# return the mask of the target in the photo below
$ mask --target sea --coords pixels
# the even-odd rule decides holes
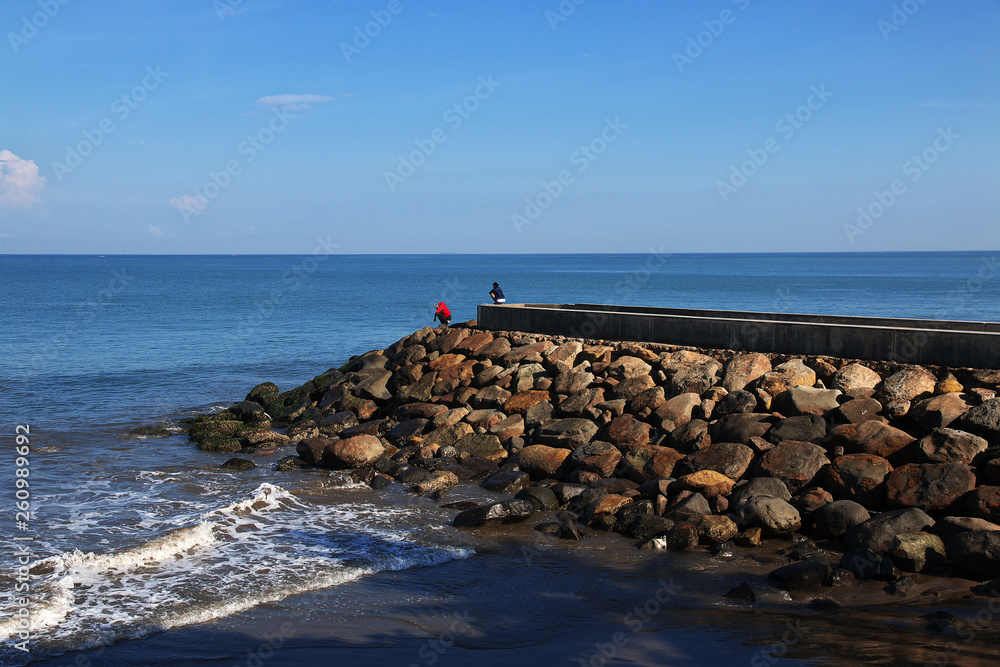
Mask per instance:
[[[231,406],[264,380],[289,390],[367,350],[380,349],[432,322],[435,302],[446,301],[456,323],[471,320],[496,280],[511,303],[589,303],[999,322],[1000,254],[989,252],[810,254],[670,254],[661,248],[638,254],[402,255],[340,255],[319,246],[312,255],[194,256],[0,255],[0,665],[78,665],[557,665],[988,664],[997,635],[990,622],[971,635],[927,633],[921,618],[943,602],[865,599],[847,612],[819,615],[802,601],[766,586],[767,558],[743,554],[734,559],[640,551],[621,536],[597,533],[576,544],[550,540],[521,525],[470,532],[449,526],[455,512],[397,487],[377,492],[329,470],[274,470],[287,448],[255,453],[250,472],[221,471],[226,455],[201,452],[179,431],[183,418]],[[759,591],[757,604],[748,606],[722,597],[722,593],[748,578]],[[484,501],[497,497],[482,489],[462,487],[447,499]],[[139,426],[165,427],[171,435],[149,438],[132,433]],[[971,618],[979,608],[968,600],[948,607]]]

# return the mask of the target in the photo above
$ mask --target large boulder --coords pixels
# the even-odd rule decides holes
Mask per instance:
[[[908,415],[926,430],[947,427],[965,414],[970,408],[960,393],[954,392],[940,395],[920,401],[913,405]]]
[[[904,509],[884,512],[859,525],[847,533],[848,546],[852,549],[869,549],[879,554],[885,555],[892,540],[897,534],[920,532],[934,525],[934,520],[922,510],[914,508]]]
[[[826,421],[821,416],[813,415],[801,415],[784,419],[770,429],[767,434],[767,439],[774,443],[789,440],[812,442],[819,444],[825,438],[827,431]]]
[[[985,401],[981,404],[970,409],[953,423],[958,428],[988,439],[993,439],[1000,434],[1000,398],[994,398]]]
[[[471,509],[460,512],[453,521],[453,525],[457,527],[476,527],[491,524],[521,522],[531,517],[534,513],[534,507],[528,500],[520,499],[514,499],[490,503]]]
[[[965,502],[967,510],[973,517],[994,523],[1000,522],[1000,486],[981,486],[976,488],[966,497]]]
[[[756,467],[756,475],[777,478],[784,482],[790,492],[794,494],[810,485],[815,477],[829,461],[824,448],[809,442],[793,441],[785,441],[761,455]]]
[[[473,433],[465,436],[455,442],[453,446],[460,452],[464,452],[476,457],[498,462],[502,461],[507,458],[508,454],[501,444],[498,436],[487,434],[481,435]]]
[[[650,425],[637,419],[629,414],[624,414],[615,418],[608,427],[608,438],[616,445],[623,448],[631,448],[650,444]]]
[[[768,372],[772,370],[771,362],[766,356],[760,353],[747,353],[737,355],[728,363],[722,383],[723,387],[731,392],[744,389],[750,384]]]
[[[758,403],[758,399],[756,395],[748,391],[738,389],[729,392],[717,404],[713,413],[713,417],[720,418],[730,414],[747,413],[751,413],[755,411]]]
[[[813,517],[815,526],[820,535],[827,538],[838,538],[842,536],[852,527],[863,523],[871,518],[870,514],[866,508],[859,503],[849,500],[838,500],[824,505],[815,511]]]
[[[669,432],[689,422],[692,418],[694,408],[701,405],[701,397],[698,393],[687,392],[669,399],[655,409],[654,413],[659,421],[661,430]]]
[[[717,379],[717,374],[723,365],[712,357],[687,350],[680,350],[675,352],[661,354],[659,358],[659,365],[670,378],[671,394],[678,394],[690,392],[702,394],[715,384]]]
[[[839,390],[848,395],[857,396],[873,393],[875,388],[882,380],[879,374],[873,370],[859,363],[853,363],[845,366],[836,373],[833,379],[832,388]]]
[[[944,464],[906,464],[895,469],[886,477],[886,493],[888,505],[893,508],[908,507],[917,507],[926,511],[942,510],[951,505],[963,495],[975,487],[975,476],[970,466],[954,463]]]
[[[569,341],[548,350],[545,356],[545,363],[552,369],[572,368],[575,364],[578,356],[582,351],[583,347],[581,341]]]
[[[770,414],[756,413],[741,413],[728,415],[713,422],[710,427],[711,440],[715,442],[735,442],[743,444],[749,444],[752,437],[762,437],[766,435],[775,420]]]
[[[757,495],[750,498],[736,509],[734,514],[738,523],[743,527],[756,527],[761,529],[766,536],[777,536],[786,535],[797,532],[801,527],[801,518],[799,512],[789,503],[779,498],[767,496]]]
[[[947,542],[946,547],[947,556],[957,567],[972,577],[982,580],[992,579],[1000,577],[1000,531],[967,531],[959,534]]]
[[[557,375],[551,388],[555,393],[572,394],[585,390],[595,379],[594,374],[586,370],[577,368],[572,368],[563,370]]]
[[[604,389],[600,387],[596,387],[583,390],[570,395],[558,405],[559,411],[566,415],[576,417],[582,417],[595,413],[595,406],[605,400]]]
[[[680,452],[670,447],[654,446],[641,446],[626,451],[623,455],[620,464],[620,476],[640,484],[648,480],[662,479],[672,477],[675,465],[685,456]]]
[[[322,466],[332,469],[341,469],[356,468],[374,465],[385,452],[385,447],[379,438],[371,435],[360,435],[353,437],[335,441],[326,446],[322,455]]]
[[[570,454],[570,450],[559,447],[551,447],[543,445],[531,445],[521,450],[518,456],[518,464],[522,470],[529,473],[536,480],[555,477],[562,468],[565,461]]]
[[[945,546],[941,538],[936,535],[924,532],[903,533],[894,537],[888,548],[888,555],[894,564],[902,570],[909,572],[923,572],[943,563],[946,558]]]
[[[785,416],[808,415],[814,415],[823,416],[839,407],[838,397],[842,395],[839,390],[817,388],[804,386],[794,386],[776,396],[772,405],[773,409]]]
[[[572,469],[592,472],[602,477],[611,477],[623,456],[619,449],[610,443],[599,441],[591,441],[574,450],[569,457],[569,464]]]
[[[832,573],[832,567],[828,561],[818,558],[790,563],[769,573],[767,578],[774,586],[787,590],[811,590],[819,588],[829,579]]]
[[[503,404],[502,411],[509,415],[514,414],[525,415],[529,408],[549,400],[549,392],[541,390],[528,390],[512,394]]]
[[[354,387],[353,391],[357,396],[378,401],[388,401],[393,397],[391,392],[387,388],[387,384],[392,376],[392,372],[383,369],[374,371],[366,378]]]
[[[608,376],[621,381],[631,378],[650,374],[652,367],[647,363],[641,359],[631,356],[621,356],[610,364],[607,368],[607,372]]]
[[[598,431],[599,427],[590,420],[579,418],[569,418],[550,421],[542,425],[535,439],[535,443],[573,450],[591,441]]]
[[[844,444],[846,453],[855,453],[872,454],[886,459],[890,457],[916,441],[914,437],[903,431],[882,422],[872,420],[858,425],[849,436]]]
[[[709,446],[685,457],[677,468],[686,472],[693,472],[701,470],[710,470],[718,472],[734,480],[738,480],[744,476],[753,461],[754,453],[750,447],[737,443],[714,443]]]
[[[854,501],[870,508],[877,508],[882,505],[885,495],[884,479],[893,469],[890,463],[884,458],[868,454],[849,454],[836,458],[826,472],[825,486],[836,498]]]
[[[791,501],[791,495],[787,487],[780,479],[766,478],[753,478],[736,485],[729,498],[731,506],[735,508],[755,496],[762,496],[775,497],[785,501]]]
[[[877,389],[876,396],[883,404],[911,402],[918,397],[929,396],[933,394],[937,378],[928,370],[922,367],[912,367],[900,371],[885,379]]]
[[[974,458],[988,448],[989,444],[985,439],[967,432],[946,428],[937,428],[918,443],[925,460],[932,463],[958,463],[971,464]]]

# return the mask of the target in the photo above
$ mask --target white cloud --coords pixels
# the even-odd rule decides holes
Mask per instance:
[[[163,233],[162,229],[154,225],[150,225],[148,229],[148,235],[154,237],[159,238],[163,237]]]
[[[187,195],[170,199],[169,204],[182,212],[198,214],[203,212],[207,205],[207,201],[204,197]]]
[[[44,188],[46,180],[44,176],[40,176],[37,165],[33,161],[20,158],[8,150],[0,150],[0,206],[15,207],[28,207],[41,203],[40,195]]]
[[[267,108],[283,108],[292,111],[299,111],[311,109],[313,104],[322,104],[331,102],[335,99],[350,96],[347,94],[341,94],[334,97],[323,95],[301,94],[284,94],[259,98],[255,101],[255,105]]]

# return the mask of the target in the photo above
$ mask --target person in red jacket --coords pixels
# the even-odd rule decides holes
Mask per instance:
[[[451,320],[451,314],[445,303],[441,301],[441,303],[436,304],[436,309],[434,319],[439,319],[443,325],[448,326]]]

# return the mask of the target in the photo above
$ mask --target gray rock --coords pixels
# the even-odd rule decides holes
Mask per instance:
[[[555,493],[552,489],[545,487],[534,486],[521,489],[515,496],[515,498],[527,500],[532,504],[536,511],[545,511],[554,510],[560,503]]]
[[[801,518],[799,512],[789,503],[779,498],[774,497],[757,495],[752,497],[738,507],[735,512],[736,519],[741,527],[760,527],[765,535],[772,536],[787,535],[798,531],[801,527]]]
[[[780,479],[772,478],[754,478],[735,486],[733,491],[729,496],[730,507],[738,507],[754,496],[766,496],[778,498],[785,501],[791,501],[791,495],[786,485]]]
[[[933,526],[935,521],[920,509],[913,508],[884,512],[847,531],[847,542],[851,549],[868,549],[879,554],[886,554],[890,543],[897,534],[920,532]]]
[[[814,524],[821,536],[829,538],[838,538],[845,534],[849,528],[863,523],[871,518],[870,514],[867,509],[858,503],[850,500],[839,500],[827,504],[817,509],[814,515]]]
[[[768,574],[768,581],[777,587],[787,590],[812,590],[823,586],[832,573],[832,568],[829,562],[823,559],[812,559],[793,563],[779,568]]]
[[[531,502],[521,499],[514,499],[485,504],[473,509],[466,510],[458,514],[453,521],[453,525],[457,527],[476,527],[489,524],[504,523],[514,523],[523,521],[531,517],[535,511]]]

